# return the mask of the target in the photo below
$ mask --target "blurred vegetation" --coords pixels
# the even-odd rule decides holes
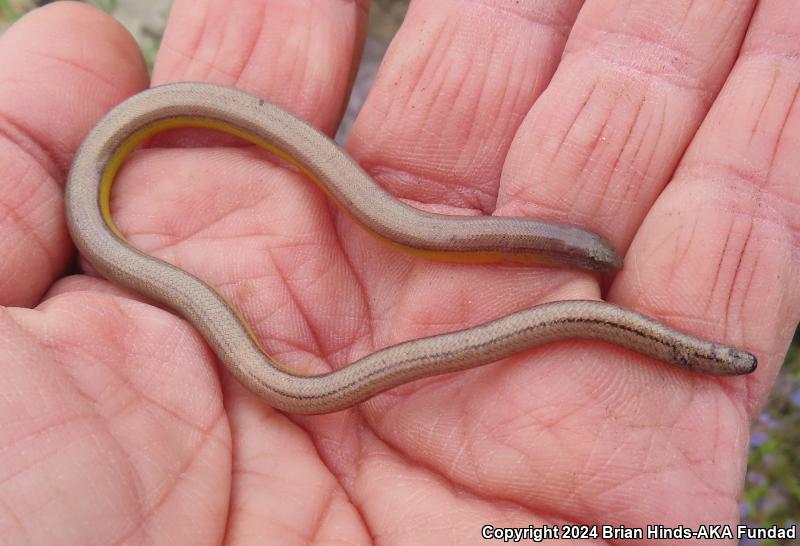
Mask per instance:
[[[753,426],[749,462],[742,505],[742,522],[754,527],[768,527],[775,526],[783,528],[800,525],[800,455],[797,450],[800,445],[800,347],[800,335],[796,335],[780,375],[772,391],[767,405],[762,414]],[[150,28],[144,25],[130,29],[139,42],[150,68],[160,44],[164,22],[159,28]],[[23,14],[37,5],[33,0],[0,0],[0,30],[17,20]],[[408,0],[374,0],[371,21],[382,17],[375,11],[383,11],[386,15],[385,20],[389,18],[400,19]],[[120,4],[127,4],[126,0],[84,0],[113,15]],[[793,541],[766,541],[759,543],[767,546],[788,545]],[[758,544],[753,541],[742,541],[742,545]],[[39,5],[49,2],[40,0]]]
[[[800,524],[800,437],[800,351],[796,334],[780,374],[770,394],[767,406],[752,427],[750,455],[743,499],[743,523],[753,526],[764,527],[775,526],[785,528]],[[766,546],[797,544],[797,541],[788,540],[767,540],[760,543]],[[757,544],[756,542],[742,541],[743,545]]]
[[[83,0],[87,3],[92,4],[96,6],[104,11],[108,13],[112,13],[116,8],[118,4],[118,0]]]
[[[0,0],[0,31],[14,22],[26,12],[35,7],[33,0]]]

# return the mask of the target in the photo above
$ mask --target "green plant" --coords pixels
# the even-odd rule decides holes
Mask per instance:
[[[3,30],[35,6],[32,0],[0,0],[0,31]]]

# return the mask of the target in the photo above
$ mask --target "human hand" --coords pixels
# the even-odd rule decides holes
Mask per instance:
[[[563,3],[559,14],[508,4],[418,3],[395,41],[349,143],[349,152],[391,192],[429,211],[527,216],[568,221],[601,232],[627,253],[625,268],[611,283],[607,298],[695,334],[747,348],[759,356],[761,367],[753,377],[718,379],[682,372],[608,345],[584,342],[554,344],[481,369],[408,384],[340,415],[300,418],[274,412],[213,367],[214,359],[197,334],[183,321],[92,276],[58,279],[72,250],[63,226],[61,187],[70,159],[87,130],[113,105],[149,84],[135,44],[109,18],[84,6],[64,4],[38,10],[2,37],[3,166],[8,186],[4,304],[37,307],[7,310],[0,326],[7,363],[2,406],[7,541],[84,543],[135,542],[294,542],[481,543],[480,528],[568,523],[638,526],[736,522],[750,419],[765,398],[798,317],[791,200],[799,117],[793,106],[800,72],[791,62],[797,43],[790,2],[764,2],[751,21],[752,4],[724,4],[709,10],[643,5]],[[114,219],[134,245],[209,280],[241,309],[273,356],[293,368],[316,373],[340,367],[373,350],[403,340],[466,327],[545,301],[600,296],[596,279],[586,273],[553,269],[437,264],[402,256],[374,242],[299,175],[267,162],[261,153],[204,135],[184,133],[171,142],[203,144],[204,148],[150,148],[135,155],[115,184]],[[330,133],[337,123],[365,25],[363,6],[335,2],[315,4],[313,15],[298,3],[176,3],[152,81],[206,80],[236,86],[277,102]]]

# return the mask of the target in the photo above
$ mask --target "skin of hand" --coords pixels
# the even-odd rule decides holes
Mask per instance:
[[[718,2],[559,1],[413,2],[349,139],[348,150],[388,191],[428,211],[527,216],[570,222],[600,232],[626,254],[624,270],[603,282],[583,272],[531,267],[455,265],[421,261],[381,246],[337,210],[309,181],[260,152],[216,134],[181,130],[136,153],[118,176],[112,201],[115,221],[135,246],[208,280],[241,309],[270,353],[287,365],[313,374],[340,367],[369,352],[406,339],[458,329],[546,301],[602,296],[690,332],[746,348],[759,356],[759,369],[752,377],[716,378],[687,373],[608,345],[586,342],[558,343],[479,369],[403,385],[354,409],[326,416],[298,417],[275,412],[218,370],[207,346],[185,321],[91,274],[66,274],[74,254],[63,219],[63,185],[73,154],[88,130],[116,103],[150,85],[191,79],[226,84],[263,96],[332,134],[336,128],[365,36],[367,3],[334,0],[176,1],[151,80],[133,41],[112,18],[84,4],[58,3],[31,12],[0,37],[0,164],[3,200],[0,353],[4,356],[0,403],[0,539],[7,544],[140,544],[482,544],[482,526],[736,524],[751,422],[765,401],[799,317],[797,180],[800,169],[800,4],[786,0]]]

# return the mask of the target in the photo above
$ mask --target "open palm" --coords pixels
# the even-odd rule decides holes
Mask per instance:
[[[4,355],[0,407],[3,542],[60,544],[167,543],[480,544],[482,528],[556,524],[689,525],[736,522],[751,418],[762,404],[798,318],[796,196],[798,192],[800,8],[795,2],[637,2],[415,2],[389,52],[347,149],[387,190],[423,209],[446,213],[527,216],[573,223],[604,234],[626,255],[625,267],[608,286],[607,298],[695,334],[747,348],[758,355],[761,368],[751,377],[718,379],[684,372],[609,345],[581,341],[555,344],[486,367],[407,384],[344,413],[302,418],[275,412],[218,369],[209,348],[185,321],[90,274],[62,277],[73,251],[63,221],[62,185],[72,157],[85,133],[110,107],[151,84],[195,79],[231,85],[267,98],[330,133],[335,129],[355,68],[366,22],[366,1],[176,1],[151,83],[133,41],[112,19],[86,6],[66,3],[36,10],[0,39],[0,168],[4,185],[1,302],[9,306],[0,316],[0,352]],[[511,266],[468,266],[428,262],[399,254],[368,237],[305,179],[250,147],[212,134],[184,131],[135,154],[119,176],[112,202],[116,222],[134,245],[204,278],[237,305],[272,355],[290,367],[317,374],[399,341],[462,328],[546,301],[600,297],[598,279],[584,272]]]

